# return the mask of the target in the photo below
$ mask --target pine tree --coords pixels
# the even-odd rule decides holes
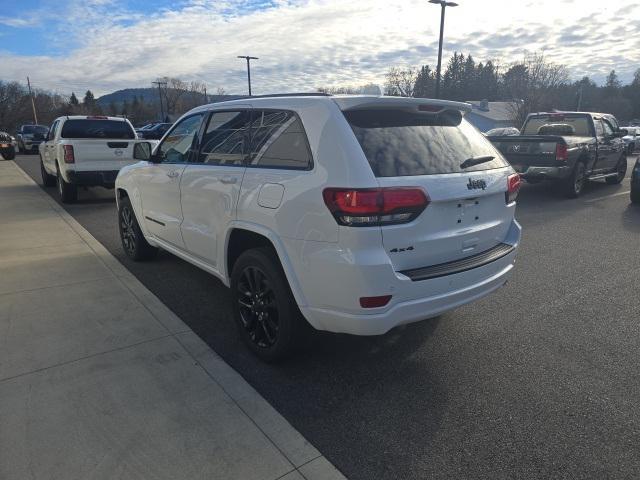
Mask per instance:
[[[435,76],[434,72],[430,69],[429,65],[422,66],[417,75],[413,93],[413,97],[426,98],[433,98],[435,95]]]
[[[74,92],[72,92],[72,93],[69,100],[69,104],[73,106],[78,106],[79,104],[79,102]]]

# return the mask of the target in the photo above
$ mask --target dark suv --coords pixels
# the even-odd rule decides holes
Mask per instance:
[[[17,133],[16,137],[18,150],[19,153],[26,153],[30,152],[34,153],[38,153],[39,144],[45,141],[49,130],[48,126],[40,125],[22,125]]]
[[[149,128],[139,130],[138,133],[139,138],[146,139],[153,139],[158,140],[162,138],[163,136],[172,125],[172,123],[159,123]]]

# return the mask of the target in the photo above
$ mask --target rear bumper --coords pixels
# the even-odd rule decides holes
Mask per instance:
[[[522,229],[514,219],[508,235],[504,242],[514,247],[509,253],[491,262],[469,270],[436,278],[414,281],[399,272],[387,271],[383,268],[376,268],[375,273],[354,276],[353,281],[345,275],[338,276],[341,290],[350,290],[353,285],[357,286],[356,291],[365,291],[385,284],[392,285],[387,292],[378,292],[394,294],[388,306],[376,309],[342,310],[325,306],[301,305],[300,310],[308,321],[317,329],[359,335],[381,335],[397,326],[431,318],[481,298],[491,293],[506,283],[512,272]],[[319,271],[322,267],[309,265],[308,271]],[[324,281],[324,292],[330,289]]]
[[[519,175],[526,180],[562,179],[565,179],[571,175],[571,169],[569,166],[553,167],[546,167],[530,166]]]
[[[119,170],[93,171],[84,171],[66,170],[66,181],[69,183],[82,186],[102,186],[112,188],[115,184],[115,180],[118,174]]]

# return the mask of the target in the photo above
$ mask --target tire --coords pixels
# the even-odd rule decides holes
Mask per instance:
[[[158,248],[152,246],[146,241],[138,223],[132,206],[128,197],[124,197],[119,201],[118,214],[118,224],[122,247],[128,257],[135,261],[143,261],[152,259],[158,254]]]
[[[77,201],[78,193],[77,185],[67,183],[62,176],[60,171],[58,167],[57,172],[57,182],[58,192],[62,203],[74,203]]]
[[[632,184],[630,195],[630,202],[637,205],[640,204],[640,188],[636,187],[635,189]]]
[[[40,158],[40,164],[42,184],[45,187],[51,187],[56,186],[56,176],[49,174],[46,170],[43,164],[42,158]]]
[[[627,160],[626,155],[622,155],[616,167],[617,173],[616,177],[608,177],[605,179],[606,183],[611,185],[618,184],[622,182],[626,175],[627,169]]]
[[[2,156],[5,160],[11,160],[15,159],[16,153],[14,148],[10,148],[5,150],[4,150],[1,152]]]
[[[572,173],[564,182],[563,189],[564,193],[567,198],[576,198],[580,196],[584,188],[584,186],[587,180],[586,173],[586,166],[584,162],[577,162]]]
[[[234,315],[240,336],[251,351],[263,361],[270,362],[282,359],[291,354],[304,333],[306,321],[302,316],[299,310],[279,261],[272,249],[263,247],[245,251],[235,263],[231,276],[231,286]]]

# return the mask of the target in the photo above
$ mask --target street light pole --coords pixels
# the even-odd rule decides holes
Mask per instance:
[[[436,4],[441,6],[441,14],[440,31],[439,40],[438,59],[437,66],[436,81],[435,98],[439,98],[440,91],[441,75],[441,62],[442,58],[443,38],[444,28],[445,14],[445,10],[447,6],[452,7],[458,6],[458,4],[454,2],[450,2],[443,0],[429,0],[429,3]]]
[[[247,72],[248,86],[249,96],[253,95],[252,94],[251,85],[250,64],[250,60],[255,60],[259,59],[258,57],[246,56],[237,56],[237,58],[247,59],[246,60],[247,68]]]

